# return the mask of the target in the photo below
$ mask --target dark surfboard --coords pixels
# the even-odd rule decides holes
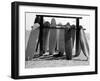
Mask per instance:
[[[76,37],[75,35],[76,39],[76,45],[75,43],[76,47],[75,49],[76,49],[75,55],[72,57],[78,57],[79,56],[81,52],[80,39],[80,27],[77,31],[76,29]]]
[[[72,58],[72,34],[71,27],[69,23],[67,23],[65,27],[66,27],[64,34],[65,40],[65,50],[66,58],[67,60],[71,60]]]
[[[50,24],[47,20],[43,25],[44,26],[43,31],[43,37],[42,35],[43,43],[43,48],[44,54],[46,52],[48,47],[47,46],[49,33]]]

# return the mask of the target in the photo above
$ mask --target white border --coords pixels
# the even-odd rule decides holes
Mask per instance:
[[[44,74],[48,74],[63,73],[69,73],[78,72],[82,72],[95,71],[95,66],[94,68],[95,64],[95,39],[94,41],[95,37],[95,14],[94,10],[78,9],[61,8],[47,7],[31,6],[30,6],[20,6],[19,9],[19,74],[20,76],[29,75],[35,75]],[[90,48],[91,46],[90,51],[90,65],[86,66],[82,66],[68,67],[59,67],[49,68],[51,67],[47,68],[37,68],[29,69],[25,69],[25,13],[26,11],[31,12],[46,12],[50,13],[48,12],[61,13],[66,13],[70,12],[72,14],[89,14],[90,16],[90,24],[91,22],[90,27]]]

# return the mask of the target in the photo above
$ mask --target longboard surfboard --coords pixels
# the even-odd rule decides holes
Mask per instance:
[[[50,28],[52,29],[50,29],[49,40],[49,54],[53,54],[55,52],[56,42],[57,38],[56,40],[57,34],[57,30],[55,29]],[[56,21],[53,17],[51,21],[51,26],[50,27],[56,27]]]
[[[60,52],[63,56],[65,50],[65,46],[64,35],[64,29],[59,29],[59,46],[58,50],[59,48],[59,54]],[[62,26],[61,25],[61,27],[62,27]]]
[[[71,28],[70,30],[71,27],[69,23],[67,23],[65,27],[66,27],[64,34],[65,40],[65,50],[66,58],[67,60],[71,60],[72,58],[72,41]]]
[[[85,33],[82,27],[81,26],[80,33],[80,43],[83,54],[88,58],[89,54],[89,47],[88,42],[86,38]]]
[[[43,41],[43,48],[44,54],[46,52],[48,47],[47,46],[49,33],[50,24],[47,20],[45,23],[44,21],[43,27],[44,25],[43,32],[43,37],[42,35],[43,39],[42,37]]]
[[[71,27],[71,31],[72,39],[72,44],[74,48],[75,38],[75,33],[76,29],[75,31],[75,25],[72,25]]]
[[[31,60],[33,58],[35,51],[37,43],[37,41],[39,34],[39,28],[35,29],[32,29],[30,34],[27,46],[25,53],[25,60]],[[32,28],[35,28],[35,24],[34,27]]]
[[[78,57],[79,56],[81,52],[80,39],[80,29],[78,30],[76,30],[76,37],[75,35],[76,39],[76,44],[75,44],[76,46],[75,50],[76,48],[75,55],[72,56],[74,57]]]
[[[57,30],[57,39],[55,51],[58,51],[59,49],[59,38],[60,38],[59,34],[60,30],[58,29]],[[63,25],[61,23],[58,24]],[[57,26],[55,27],[59,28]]]

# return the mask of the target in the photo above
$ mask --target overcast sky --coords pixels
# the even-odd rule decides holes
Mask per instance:
[[[31,30],[31,26],[35,25],[34,24],[34,22],[36,15],[36,13],[26,13],[25,17],[26,15],[26,30],[29,30],[27,31]],[[89,33],[90,23],[90,22],[89,18],[90,20],[89,16],[82,16],[82,19],[80,19],[80,25],[81,25],[85,28],[86,28],[85,32]],[[75,19],[61,18],[55,18],[56,20],[56,24],[62,23],[64,26],[68,21],[72,26],[72,24],[76,24],[76,20]],[[48,21],[51,22],[52,17],[46,17],[45,16],[44,21]],[[75,17],[75,14],[74,15]],[[67,16],[67,15],[66,14],[66,16]],[[71,14],[71,16],[72,16],[72,15]],[[80,16],[79,15],[79,17],[80,17]]]

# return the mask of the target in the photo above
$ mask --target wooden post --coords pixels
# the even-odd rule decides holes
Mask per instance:
[[[76,30],[77,28],[76,33],[76,51],[75,56],[79,56],[80,52],[81,52],[80,45],[80,33],[79,22],[79,18],[77,18],[76,21]]]
[[[43,35],[43,16],[40,16],[40,34],[39,38],[40,42],[40,56],[43,55],[43,37],[42,39]]]

